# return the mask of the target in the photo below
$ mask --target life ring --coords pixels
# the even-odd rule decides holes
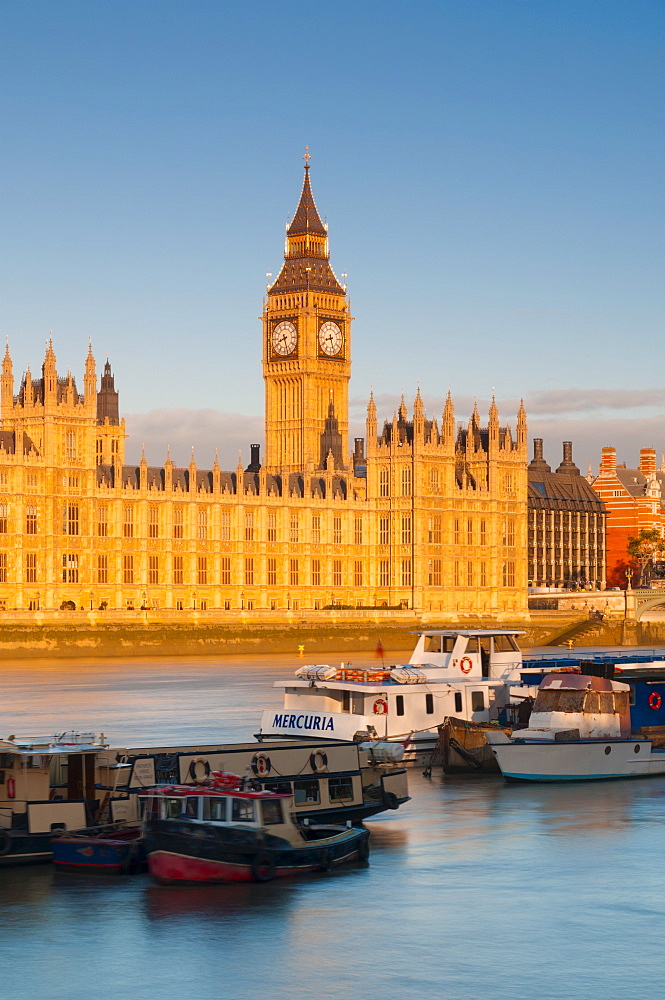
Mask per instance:
[[[316,773],[327,771],[328,767],[328,761],[327,754],[322,751],[315,751],[310,756],[309,761],[312,771]]]
[[[255,754],[252,760],[251,765],[252,772],[257,776],[261,777],[269,774],[271,770],[271,762],[269,757],[263,753]]]
[[[460,668],[463,673],[468,674],[471,670],[473,665],[471,660],[469,656],[464,656],[460,661]]]
[[[265,882],[269,881],[274,877],[275,871],[275,866],[269,854],[264,851],[259,851],[252,861],[252,876],[255,882]]]
[[[12,840],[8,832],[4,830],[0,830],[0,857],[7,855],[10,851],[12,846]]]
[[[649,695],[648,702],[649,706],[652,710],[656,711],[660,709],[662,704],[662,697],[658,691],[654,691]]]
[[[209,762],[203,758],[199,758],[191,761],[189,769],[189,774],[192,780],[196,783],[204,783],[209,777],[211,770]],[[197,769],[197,765],[203,765],[204,772],[202,776]]]
[[[373,713],[377,715],[386,715],[388,712],[388,705],[387,701],[383,698],[377,698],[374,703],[373,708]]]

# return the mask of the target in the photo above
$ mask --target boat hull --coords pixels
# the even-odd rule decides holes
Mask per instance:
[[[609,739],[611,740],[520,742],[500,743],[491,747],[505,779],[515,782],[537,781],[544,782],[587,781],[646,777],[665,773],[665,750],[653,750],[650,741]]]
[[[290,845],[287,841],[254,830],[198,824],[193,829],[191,824],[157,820],[150,823],[147,836],[148,870],[156,880],[163,883],[184,882],[258,882],[320,870],[327,870],[349,862],[367,859],[369,831],[355,826],[333,836],[296,846]]]
[[[113,836],[87,835],[67,835],[54,837],[51,842],[53,853],[53,863],[60,869],[94,872],[104,874],[121,874],[139,870],[145,861],[141,839],[141,831],[138,827]]]

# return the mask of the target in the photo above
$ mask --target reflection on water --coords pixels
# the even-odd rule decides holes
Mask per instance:
[[[355,1000],[359,997],[437,1000],[568,1000],[579,997],[635,1000],[663,989],[661,930],[665,900],[662,885],[662,831],[665,818],[665,778],[568,786],[509,786],[496,776],[445,779],[437,769],[429,781],[416,768],[411,771],[411,804],[371,820],[371,863],[314,876],[250,886],[157,886],[147,876],[98,878],[55,872],[48,866],[0,870],[2,995],[23,1000],[136,1000],[190,996],[200,1000],[269,997],[273,1000]],[[261,707],[274,700],[271,682],[292,672],[296,660],[283,655],[258,662],[252,657],[2,664],[1,735],[75,728],[103,730],[115,744],[245,740],[255,731]]]

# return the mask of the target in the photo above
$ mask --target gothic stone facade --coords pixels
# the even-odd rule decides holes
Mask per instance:
[[[98,608],[300,611],[337,607],[410,607],[451,619],[464,614],[497,620],[526,614],[527,524],[526,414],[520,406],[515,434],[500,423],[494,402],[484,427],[476,408],[467,425],[457,427],[450,394],[440,422],[426,417],[419,391],[410,416],[404,402],[379,431],[374,399],[367,405],[366,442],[357,438],[352,456],[348,444],[348,384],[350,376],[351,317],[346,292],[329,265],[327,231],[316,210],[306,165],[302,196],[287,235],[284,266],[265,297],[263,323],[263,369],[266,391],[266,460],[262,465],[256,445],[249,466],[225,473],[215,461],[211,469],[176,468],[169,457],[161,467],[125,465],[125,430],[108,361],[98,389],[95,360],[90,348],[85,363],[84,390],[80,395],[72,376],[58,377],[53,346],[49,344],[39,380],[26,373],[16,395],[9,347],[2,367],[2,429],[0,433],[0,607],[21,609]]]

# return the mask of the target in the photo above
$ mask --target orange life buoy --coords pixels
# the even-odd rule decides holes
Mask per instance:
[[[657,691],[653,691],[649,696],[648,703],[650,708],[656,711],[660,709],[662,704],[662,699],[661,695]]]
[[[271,762],[269,757],[263,753],[254,754],[251,764],[251,769],[256,776],[261,777],[270,773],[271,769]]]
[[[388,712],[388,704],[386,700],[382,698],[377,698],[374,703],[373,708],[374,714],[381,715],[386,715]]]
[[[472,662],[469,656],[464,656],[460,661],[460,668],[464,674],[471,672],[472,667]]]

